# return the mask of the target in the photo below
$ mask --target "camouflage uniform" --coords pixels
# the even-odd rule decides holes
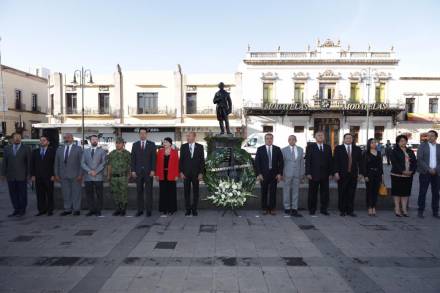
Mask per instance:
[[[124,210],[126,209],[128,201],[128,175],[130,170],[131,156],[130,152],[124,149],[122,151],[114,150],[109,154],[108,159],[108,163],[111,168],[111,175],[110,182],[111,192],[115,201],[117,208]]]

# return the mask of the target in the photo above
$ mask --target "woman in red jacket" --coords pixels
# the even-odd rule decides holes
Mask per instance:
[[[158,150],[156,164],[156,180],[159,180],[159,212],[162,212],[162,216],[172,215],[177,209],[176,181],[179,175],[179,162],[178,151],[172,148],[172,138],[166,137],[163,141],[163,148]]]

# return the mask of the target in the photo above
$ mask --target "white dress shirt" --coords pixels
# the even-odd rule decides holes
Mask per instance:
[[[437,166],[437,162],[436,145],[437,145],[436,143],[432,144],[433,143],[428,143],[430,152],[428,153],[430,154],[429,161],[429,166],[431,169],[435,169]]]
[[[349,147],[352,152],[352,146],[350,145],[344,144],[345,147],[348,155],[349,151]]]

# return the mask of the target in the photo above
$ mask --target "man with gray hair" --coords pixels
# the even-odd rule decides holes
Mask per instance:
[[[74,144],[73,135],[67,132],[64,136],[64,145],[59,147],[56,151],[54,172],[56,181],[60,182],[64,201],[64,211],[59,215],[65,216],[73,213],[74,216],[80,216],[81,200],[82,174],[81,162],[82,156],[82,148]]]
[[[287,216],[291,215],[296,217],[300,216],[298,212],[299,190],[300,181],[304,176],[304,153],[302,148],[296,145],[297,140],[295,135],[290,135],[288,139],[289,145],[282,149],[283,158],[284,160],[283,183],[283,199],[284,211]]]

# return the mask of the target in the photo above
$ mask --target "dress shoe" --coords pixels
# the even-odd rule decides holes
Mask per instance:
[[[143,211],[138,211],[135,215],[135,217],[139,217],[139,216],[143,215]]]
[[[120,216],[125,216],[126,214],[126,210],[124,209],[120,211]]]
[[[189,210],[188,209],[185,213],[186,218],[187,217],[191,216],[191,211]]]
[[[89,217],[95,214],[94,212],[90,211],[85,215],[88,217]]]
[[[47,213],[47,216],[53,216],[53,212],[51,211]]]
[[[18,211],[14,211],[13,213],[8,215],[8,217],[14,217],[18,215],[20,213]]]
[[[73,216],[79,216],[80,215],[80,211],[74,211],[73,214]]]
[[[34,215],[37,217],[41,216],[45,214],[44,212],[38,212],[38,213]]]
[[[313,215],[311,216],[315,215],[316,212],[314,211],[309,211],[309,215]]]
[[[410,216],[406,213],[403,213],[402,216],[404,217],[408,217]]]
[[[112,215],[115,216],[119,216],[121,214],[121,210],[119,209],[118,209],[114,211]]]
[[[424,218],[423,211],[418,211],[418,218],[424,219],[422,218]]]
[[[292,209],[291,208],[290,213],[292,216],[297,216],[298,215],[298,211],[296,209]]]
[[[402,217],[402,215],[397,213],[395,213],[395,216],[398,217]]]
[[[345,217],[346,215],[346,213],[345,212],[341,212],[340,215],[341,217]]]
[[[328,211],[321,211],[320,213],[324,215],[329,216],[330,215]]]
[[[151,217],[152,216],[152,212],[151,211],[147,211],[146,213],[146,217]]]
[[[357,217],[357,215],[356,214],[352,212],[353,213],[348,213],[347,215],[351,217]]]
[[[193,216],[198,216],[198,211],[197,210],[193,210],[192,213]]]
[[[285,215],[288,215],[288,217],[291,213],[291,211],[286,209],[284,211]]]
[[[99,211],[94,214],[98,217],[101,217],[102,215],[100,211]]]
[[[64,211],[60,213],[60,216],[66,216],[72,214],[72,212],[70,211]]]

